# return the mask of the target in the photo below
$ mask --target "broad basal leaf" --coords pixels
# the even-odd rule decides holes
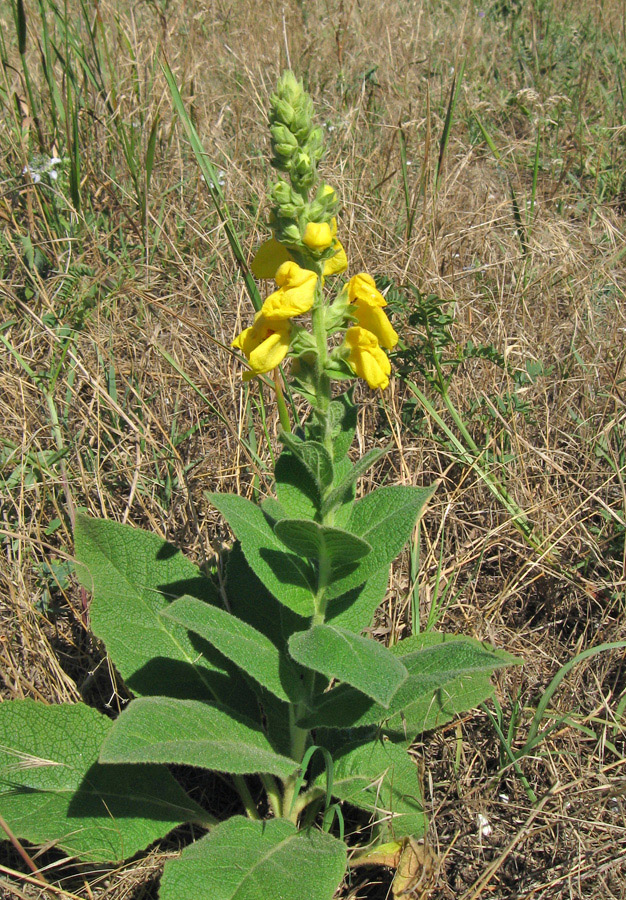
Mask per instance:
[[[187,593],[210,603],[216,601],[215,589],[210,581],[174,547],[153,534],[128,526],[78,515],[75,528],[77,571],[82,583],[94,594],[90,609],[91,627],[96,636],[103,640],[116,667],[131,690],[138,695],[168,694],[174,696],[221,700],[249,713],[253,710],[253,701],[236,670],[209,646],[190,636],[182,626],[161,618],[160,613],[177,597]]]
[[[407,676],[407,671],[400,661],[381,644],[341,628],[329,625],[317,625],[307,630],[294,634],[289,641],[289,651],[293,658],[302,665],[321,673],[330,678],[338,678],[386,707]]]
[[[362,582],[381,569],[387,569],[410,537],[416,522],[426,503],[436,489],[435,485],[427,488],[421,488],[409,486],[389,486],[380,488],[366,495],[354,504],[351,515],[346,527],[350,532],[359,536],[368,542],[373,548],[373,552],[363,559],[356,570],[332,585],[329,595],[333,597],[339,596]]]
[[[291,519],[284,519],[275,523],[274,532],[284,545],[299,555],[328,566],[332,578],[340,573],[352,570],[361,559],[371,553],[372,548],[366,541],[345,530],[322,525],[309,520]]]
[[[286,551],[284,545],[277,537],[262,511],[257,505],[235,494],[211,494],[208,498],[221,512],[240,542],[246,559],[259,578],[279,601],[301,616],[310,616],[313,612],[314,577],[309,563],[292,553]]]
[[[176,763],[236,774],[268,773],[287,778],[297,766],[294,761],[274,752],[264,734],[250,723],[237,720],[223,708],[192,700],[176,700],[165,697],[146,697],[132,701],[117,719],[102,746],[100,761],[113,763],[150,762]]]
[[[177,622],[213,644],[216,648],[261,685],[265,687],[281,700],[297,702],[301,695],[301,683],[298,670],[291,660],[274,645],[271,640],[250,625],[224,610],[207,604],[195,598],[186,596],[178,599],[163,612],[164,616]]]
[[[320,831],[299,832],[291,823],[283,819],[256,822],[242,817],[234,817],[213,828],[209,834],[185,849],[179,859],[166,862],[160,889],[160,900],[280,900],[331,900],[344,875],[346,864],[346,848],[344,843]]]
[[[131,856],[185,821],[209,822],[211,818],[187,796],[165,767],[156,765],[120,766],[98,764],[99,748],[112,727],[111,720],[83,704],[46,705],[30,700],[17,700],[0,703],[0,810],[16,837],[37,844],[54,842],[68,854],[94,862],[115,862]]]

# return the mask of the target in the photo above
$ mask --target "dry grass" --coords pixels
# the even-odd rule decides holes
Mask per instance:
[[[115,705],[116,687],[102,651],[87,631],[88,602],[65,564],[72,554],[71,515],[75,508],[153,529],[203,561],[228,535],[202,496],[207,489],[248,492],[254,474],[269,491],[268,473],[248,453],[250,417],[260,424],[227,346],[251,311],[223,232],[176,122],[156,58],[157,42],[165,49],[208,153],[220,171],[237,231],[251,254],[263,235],[268,144],[263,117],[268,93],[286,63],[307,79],[329,142],[324,174],[342,197],[340,228],[353,272],[364,269],[451,301],[454,342],[491,345],[507,358],[508,371],[480,358],[464,361],[452,379],[450,394],[478,445],[498,454],[493,466],[544,542],[545,553],[531,548],[475,471],[459,462],[434,421],[410,406],[411,392],[397,379],[382,404],[364,388],[359,448],[391,438],[395,447],[372,479],[441,484],[421,529],[418,586],[423,625],[444,584],[450,585],[437,627],[476,636],[521,655],[526,665],[499,677],[497,695],[514,750],[523,746],[536,705],[558,669],[587,647],[626,639],[626,404],[624,392],[626,158],[624,154],[624,6],[616,0],[575,10],[560,0],[449,2],[317,0],[118,4],[104,1],[99,8],[115,66],[104,76],[108,97],[85,85],[79,119],[82,207],[72,212],[66,174],[47,193],[20,174],[37,152],[63,156],[63,140],[54,146],[49,97],[38,65],[36,4],[28,4],[29,60],[41,106],[37,120],[29,109],[8,6],[0,14],[8,62],[1,77],[0,252],[2,465],[0,469],[0,618],[3,696]],[[532,805],[483,710],[475,711],[417,746],[432,823],[430,840],[444,861],[432,898],[626,898],[626,668],[623,648],[593,656],[573,668],[557,690],[544,725],[561,722],[520,764],[538,802]],[[46,856],[59,898],[153,898],[159,867],[172,844],[119,871],[90,876]],[[410,624],[409,556],[400,560],[376,626],[381,635],[405,635]],[[44,897],[8,850],[0,867],[0,897]],[[130,174],[133,161],[142,170],[148,134],[158,112],[157,149],[145,216]],[[435,170],[452,80],[466,64],[437,189]],[[361,870],[343,897],[387,897],[389,876]],[[417,212],[408,237],[398,133],[400,123],[407,141],[409,195]],[[121,147],[120,122],[137,122],[138,143],[129,160]],[[537,376],[516,387],[514,373],[536,364]],[[37,269],[28,262],[26,239],[47,261]],[[476,114],[501,155],[497,162],[478,128]],[[420,335],[396,317],[408,346]],[[259,426],[259,457],[269,463],[269,446]],[[535,193],[532,174],[539,126],[541,138]],[[517,227],[511,192],[520,206],[525,234]],[[277,434],[277,416],[268,409],[268,437]],[[478,813],[489,819],[491,834],[480,830]]]

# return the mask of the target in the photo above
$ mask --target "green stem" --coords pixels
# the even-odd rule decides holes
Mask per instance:
[[[282,800],[279,788],[273,776],[268,774],[261,774],[260,777],[265,790],[270,807],[275,817],[280,817],[282,814]]]
[[[322,442],[332,457],[332,437],[329,426],[328,412],[331,396],[330,379],[326,371],[328,360],[328,354],[326,320],[326,309],[323,296],[321,276],[321,267],[318,267],[318,282],[316,286],[316,297],[314,306],[312,310],[312,329],[317,351],[316,374],[316,397],[314,407],[316,417],[322,431]]]
[[[248,817],[254,820],[260,820],[261,818],[250,792],[244,777],[241,775],[232,775],[234,786],[241,799]]]
[[[288,410],[286,404],[282,387],[280,371],[277,367],[273,372],[273,377],[275,389],[277,406],[281,426],[284,432],[290,433],[292,429]]]

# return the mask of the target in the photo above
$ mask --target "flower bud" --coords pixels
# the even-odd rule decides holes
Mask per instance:
[[[301,235],[299,226],[287,220],[279,220],[274,226],[274,231],[276,239],[282,243],[290,245],[299,244],[301,240]]]
[[[287,100],[277,97],[272,101],[272,110],[276,119],[288,126],[293,126],[296,115],[293,107]]]
[[[316,222],[310,221],[307,225],[302,239],[303,243],[310,249],[316,252],[323,252],[331,245],[333,238],[331,228],[329,224],[325,222]]]
[[[278,81],[275,93],[271,97],[272,106],[278,100],[284,100],[295,108],[298,102],[301,98],[304,92],[302,83],[290,70],[286,70],[281,76]]]

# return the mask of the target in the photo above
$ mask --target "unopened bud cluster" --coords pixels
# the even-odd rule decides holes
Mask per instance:
[[[322,155],[323,149],[323,136],[321,128],[314,126],[313,119],[314,108],[311,99],[304,89],[301,81],[297,79],[292,72],[288,71],[280,77],[275,93],[270,96],[270,128],[272,141],[273,165],[278,169],[287,173],[295,190],[304,193],[312,187],[316,179],[316,167]]]
[[[274,168],[286,176],[273,185],[271,192],[272,205],[269,222],[276,239],[293,251],[313,252],[316,259],[324,259],[332,242],[331,231],[338,204],[334,190],[329,185],[320,185],[312,199],[308,196],[318,181],[317,166],[323,152],[323,132],[313,121],[313,104],[302,83],[289,70],[280,77],[275,93],[271,94],[269,115]]]

